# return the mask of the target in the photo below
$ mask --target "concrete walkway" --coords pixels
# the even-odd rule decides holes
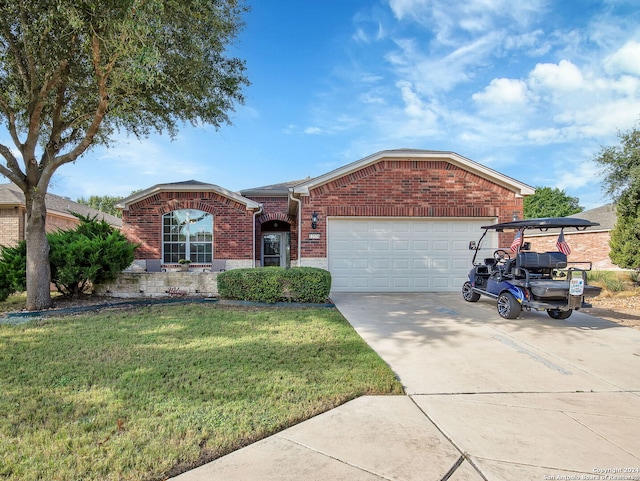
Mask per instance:
[[[551,319],[544,313],[526,313],[518,320],[504,320],[497,315],[494,303],[488,300],[472,304],[463,302],[459,294],[342,294],[331,296],[337,307],[363,337],[397,373],[409,396],[393,397],[363,397],[250,446],[175,478],[181,481],[246,480],[465,480],[640,479],[640,332],[579,313],[564,321]]]

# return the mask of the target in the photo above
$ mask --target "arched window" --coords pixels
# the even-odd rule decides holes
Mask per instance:
[[[203,211],[192,209],[175,210],[163,216],[163,263],[176,263],[181,259],[189,259],[195,263],[212,263],[213,229],[213,216]]]

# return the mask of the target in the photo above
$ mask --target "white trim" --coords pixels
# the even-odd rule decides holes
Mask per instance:
[[[211,184],[159,184],[132,195],[122,200],[114,206],[121,210],[128,210],[130,205],[141,201],[158,193],[165,192],[213,192],[245,205],[247,210],[252,210],[260,208],[259,203],[217,185]]]

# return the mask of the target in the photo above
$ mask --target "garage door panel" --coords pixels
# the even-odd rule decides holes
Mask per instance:
[[[450,241],[446,240],[434,240],[432,244],[432,250],[437,251],[446,251],[450,250]]]
[[[414,252],[425,251],[425,252],[429,250],[429,242],[425,240],[414,240],[413,243],[413,248]]]
[[[377,240],[373,242],[373,250],[375,251],[379,251],[388,252],[390,247],[390,242],[385,240],[386,241],[383,241]]]
[[[355,241],[352,241],[353,250],[358,251],[368,251],[369,249],[369,242],[366,240],[361,240],[363,241],[357,240],[353,240]]]
[[[402,259],[398,258],[394,258],[396,259],[393,259],[393,269],[396,270],[409,270],[410,268],[410,259],[406,258]]]
[[[430,280],[432,280],[428,277],[414,277],[414,289],[417,290],[425,290],[425,291],[431,288],[431,284]]]
[[[393,240],[393,245],[392,243],[393,250],[397,252],[400,251],[409,251],[410,245],[410,241],[406,240]]]
[[[356,259],[352,259],[352,268],[356,270],[365,270],[369,268],[369,259],[368,259],[354,258]]]
[[[389,259],[373,259],[373,269],[378,270],[389,270],[391,266],[391,260]]]
[[[471,266],[472,251],[467,250],[469,241],[477,239],[481,226],[491,222],[486,219],[481,220],[389,219],[330,218],[328,233],[328,260],[333,279],[333,289],[341,291],[455,291],[460,289]]]
[[[465,259],[453,259],[453,269],[457,271],[463,270],[462,271],[468,272],[469,268],[470,268],[469,263],[469,261]]]
[[[424,270],[429,269],[431,264],[430,259],[426,258],[415,258],[413,259],[412,260],[412,268],[415,270]]]
[[[460,240],[455,240],[451,242],[452,248],[453,251],[460,252],[468,252],[468,247],[469,243],[468,241]]]

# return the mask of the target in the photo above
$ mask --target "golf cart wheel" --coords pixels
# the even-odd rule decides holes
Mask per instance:
[[[463,284],[462,289],[462,295],[464,300],[468,302],[476,302],[480,299],[481,295],[473,291],[471,284],[469,281],[468,281]]]
[[[558,309],[548,309],[547,312],[550,317],[554,319],[560,319],[558,320],[566,319],[570,317],[572,313],[572,310],[563,311]]]
[[[510,292],[504,292],[499,295],[497,302],[497,309],[500,316],[506,319],[513,319],[517,318],[520,314],[522,310],[522,306]]]

